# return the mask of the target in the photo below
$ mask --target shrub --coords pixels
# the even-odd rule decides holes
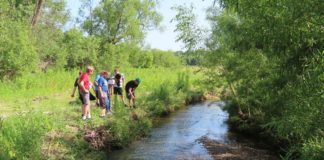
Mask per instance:
[[[19,22],[15,22],[1,19],[0,22],[0,79],[13,79],[27,71],[31,71],[35,70],[38,63],[38,56],[32,42],[29,38],[30,32],[28,27],[24,26],[24,24]]]

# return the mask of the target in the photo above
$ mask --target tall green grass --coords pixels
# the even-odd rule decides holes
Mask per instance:
[[[7,119],[0,122],[0,145],[1,143],[0,152],[0,159],[41,159],[41,147],[45,134],[51,130],[53,122],[44,115],[39,113],[26,113],[25,115],[19,114],[21,115],[16,115],[12,116]]]

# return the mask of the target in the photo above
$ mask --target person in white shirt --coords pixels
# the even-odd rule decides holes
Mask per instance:
[[[115,68],[114,73],[114,81],[115,81],[114,85],[113,90],[115,97],[115,103],[117,99],[118,94],[119,95],[124,105],[127,106],[124,99],[123,92],[123,85],[125,81],[125,78],[123,74],[121,73],[120,72],[119,68]]]

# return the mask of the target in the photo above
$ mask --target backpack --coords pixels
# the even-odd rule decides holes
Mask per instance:
[[[120,87],[121,85],[121,77],[122,77],[120,73],[117,73],[115,76],[115,81],[117,86]]]

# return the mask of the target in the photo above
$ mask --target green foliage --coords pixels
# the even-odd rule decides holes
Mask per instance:
[[[172,9],[176,11],[175,19],[174,17],[172,20],[177,22],[175,32],[178,32],[178,35],[176,41],[181,41],[185,44],[184,48],[188,51],[193,51],[198,48],[201,47],[203,40],[203,34],[205,31],[202,27],[197,25],[197,21],[196,16],[193,11],[194,11],[194,7],[192,3],[190,6],[182,5],[172,7]]]
[[[176,53],[181,59],[184,63],[185,64],[191,66],[200,66],[198,65],[202,66],[205,61],[204,60],[204,56],[205,58],[208,52],[207,50],[202,49],[198,49],[193,51],[188,51],[184,52],[180,51]]]
[[[304,1],[297,3],[291,0],[282,0],[274,2],[264,1],[256,1],[252,6],[249,0],[234,1],[230,0],[221,0],[221,6],[225,8],[221,11],[211,7],[209,20],[213,23],[212,34],[208,42],[208,46],[211,51],[206,58],[205,66],[211,68],[207,73],[211,73],[207,78],[208,83],[216,83],[220,79],[225,81],[224,96],[232,102],[228,109],[237,113],[238,109],[242,111],[240,116],[245,115],[250,119],[242,122],[239,127],[248,130],[257,126],[262,129],[277,140],[289,143],[288,158],[298,158],[300,154],[295,151],[301,151],[301,156],[321,157],[323,153],[316,151],[316,145],[321,146],[321,142],[313,143],[315,139],[322,137],[323,117],[323,73],[324,68],[323,55],[323,32],[322,28],[323,24],[321,10],[324,6],[318,1]],[[313,149],[317,155],[311,156],[309,151]],[[305,142],[304,149],[300,148]],[[214,73],[218,69],[221,73]]]
[[[67,56],[67,63],[65,67],[65,68],[69,69],[78,68],[82,69],[81,68],[88,65],[95,64],[97,61],[98,41],[95,37],[84,37],[82,33],[79,31],[75,29],[71,29],[70,31],[66,32],[63,40],[63,44],[66,48]]]
[[[189,75],[184,73],[178,73],[178,78],[176,84],[175,82],[175,87],[177,90],[178,91],[182,91],[186,93],[187,92],[191,89],[190,88]]]
[[[35,48],[33,45],[33,43],[29,37],[30,36],[30,32],[29,28],[24,25],[24,23],[16,22],[6,19],[0,20],[0,75],[0,79],[12,79],[23,74],[25,72],[32,71],[36,70],[36,67],[38,63],[38,56]]]
[[[41,113],[28,113],[24,115],[21,114],[13,116],[0,122],[0,141],[1,145],[0,152],[0,159],[41,159],[41,152],[42,140],[44,136],[51,128],[52,124],[51,120]]]
[[[29,18],[32,16],[34,7],[35,5],[35,0],[10,0],[6,1],[1,1],[0,3],[0,7],[1,13],[0,17],[6,17],[11,20],[18,21],[24,23],[29,22]]]
[[[308,160],[319,160],[324,159],[324,141],[323,137],[321,138],[317,138],[313,140],[309,140],[305,143],[304,144],[302,150],[302,155],[301,159]]]
[[[63,33],[60,29],[47,28],[46,26],[39,26],[38,28],[34,30],[35,41],[38,43],[35,46],[39,55],[40,63],[39,68],[45,71],[49,69],[58,69],[62,68],[66,65],[67,61],[66,60],[67,54],[66,50],[63,46],[64,44],[62,43],[64,34]]]
[[[43,12],[41,15],[40,19],[39,26],[45,26],[51,29],[62,29],[62,28],[69,19],[69,13],[67,9],[66,11],[66,1],[64,0],[47,0],[44,4],[43,8]]]
[[[133,67],[140,68],[162,67],[171,68],[176,68],[180,66],[180,61],[179,57],[175,56],[175,55],[173,52],[169,51],[164,51],[155,49],[151,49],[151,50],[138,51],[133,53],[129,55],[129,62]]]
[[[130,42],[140,42],[144,37],[146,30],[158,26],[161,20],[161,16],[157,13],[155,9],[156,5],[156,1],[144,0],[107,0],[101,2],[98,7],[95,8],[93,12],[93,18],[89,17],[84,24],[84,28],[87,32],[101,37],[102,41],[102,45],[111,44],[116,44],[127,41]]]
[[[153,65],[156,67],[160,67],[175,68],[180,66],[181,65],[179,57],[175,56],[174,52],[169,51],[153,50],[149,51],[153,54]]]
[[[185,103],[185,98],[191,98],[190,92],[189,77],[187,74],[180,72],[182,73],[178,73],[177,81],[173,82],[175,83],[170,83],[170,81],[161,81],[159,86],[154,89],[152,93],[148,98],[148,109],[152,115],[156,116],[165,115],[177,108]]]

